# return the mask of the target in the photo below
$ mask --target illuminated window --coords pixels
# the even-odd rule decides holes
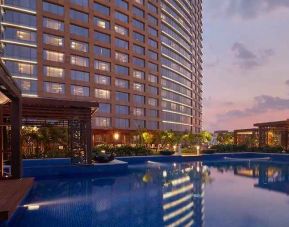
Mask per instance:
[[[136,116],[144,116],[145,114],[144,108],[139,108],[135,107],[134,109],[133,107],[133,115]]]
[[[128,29],[124,27],[119,25],[115,25],[114,28],[115,28],[115,32],[119,33],[119,34],[127,36],[128,34]]]
[[[49,82],[44,82],[44,91],[48,93],[60,94],[64,94],[65,90],[63,89],[65,89],[64,84],[55,83]]]
[[[44,75],[48,77],[50,77],[63,78],[64,76],[64,69],[55,67],[48,66],[44,66]]]
[[[89,67],[89,59],[85,57],[77,56],[73,55],[72,57],[71,55],[71,64],[72,64],[84,67]]]
[[[152,106],[157,106],[158,104],[158,100],[154,98],[148,98],[148,104]]]
[[[126,63],[128,62],[129,58],[128,54],[121,53],[119,52],[115,52],[115,59],[121,62]]]
[[[94,24],[95,22],[96,26],[106,29],[109,29],[110,27],[110,22],[106,20],[96,17],[94,19]]]
[[[71,94],[77,96],[89,96],[89,88],[87,87],[79,86],[75,85],[71,85]]]
[[[63,46],[63,39],[62,37],[46,34],[44,34],[43,37],[43,42],[46,44],[57,46]]]
[[[88,52],[88,44],[83,42],[77,41],[72,40],[71,43],[71,49],[84,52]]]
[[[94,62],[95,68],[96,70],[109,71],[110,71],[110,63],[97,60],[95,60],[95,64]]]
[[[58,62],[63,62],[64,60],[64,54],[62,53],[57,52],[53,51],[44,50],[44,59],[46,60]]]
[[[109,90],[99,89],[95,89],[95,97],[97,98],[106,99],[110,99],[110,92]]]
[[[60,21],[54,20],[55,19],[44,18],[43,21],[43,26],[50,29],[58,30],[63,31],[64,29],[64,23]]]
[[[144,84],[139,83],[135,83],[134,81],[133,86],[133,88],[135,91],[144,92],[144,88],[145,88]]]

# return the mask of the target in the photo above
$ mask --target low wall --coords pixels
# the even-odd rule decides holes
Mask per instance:
[[[109,163],[101,163],[89,165],[73,165],[70,158],[63,158],[59,159],[37,159],[33,160],[31,159],[27,159],[22,161],[23,165],[23,177],[35,177],[58,176],[67,176],[80,175],[99,174],[104,175],[102,174],[117,173],[125,173],[128,169],[128,163],[119,160],[115,160]]]

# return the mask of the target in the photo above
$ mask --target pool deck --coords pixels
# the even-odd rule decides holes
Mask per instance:
[[[0,222],[3,221],[8,220],[13,214],[16,210],[19,204],[29,191],[31,188],[33,184],[34,180],[33,178],[24,178],[26,179],[21,179],[1,180],[0,183]]]

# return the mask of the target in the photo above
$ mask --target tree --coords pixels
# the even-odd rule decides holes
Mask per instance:
[[[148,132],[143,132],[142,134],[142,138],[145,144],[152,144],[154,139],[154,135],[152,133]]]
[[[212,136],[210,132],[206,131],[202,131],[200,134],[201,143],[206,144],[207,144],[212,140]]]

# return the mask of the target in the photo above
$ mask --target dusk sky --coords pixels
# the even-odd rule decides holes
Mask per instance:
[[[203,128],[210,131],[225,129],[249,128],[253,127],[253,123],[271,121],[284,120],[289,118],[289,0],[204,0],[203,6],[204,10],[204,33],[203,50],[204,54],[203,73],[204,81],[203,92]]]

